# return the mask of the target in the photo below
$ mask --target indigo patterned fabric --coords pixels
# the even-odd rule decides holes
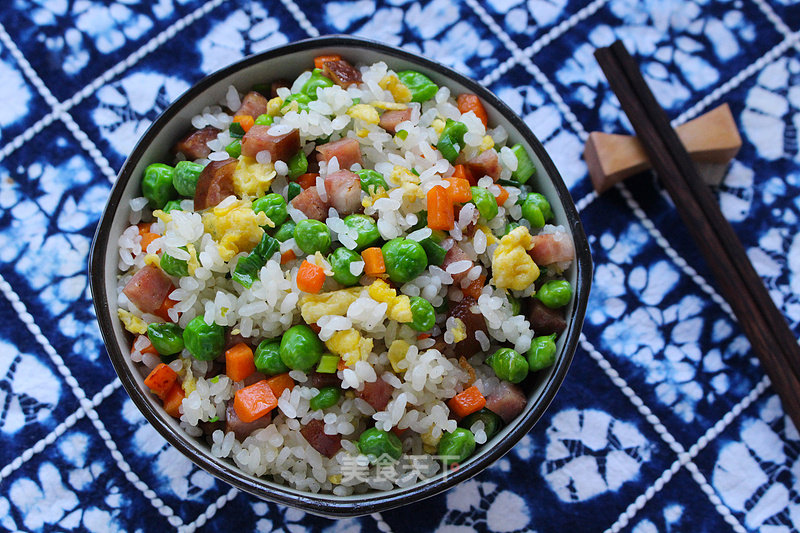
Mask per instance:
[[[315,2],[311,0],[6,0],[0,10],[0,447],[0,530],[17,531],[384,531],[600,531],[787,532],[800,527],[800,439],[669,200],[650,174],[642,174],[598,198],[592,191],[581,154],[588,131],[629,132],[630,126],[592,56],[594,49],[621,39],[635,56],[660,102],[679,125],[726,101],[730,104],[745,143],[716,194],[762,279],[795,332],[800,329],[800,3],[790,0],[372,0]],[[428,56],[481,81],[520,114],[547,147],[580,209],[593,251],[596,272],[583,335],[569,375],[546,415],[512,451],[478,477],[421,504],[356,519],[333,521],[259,500],[209,476],[168,445],[144,420],[119,384],[101,342],[87,283],[87,255],[95,227],[117,172],[132,146],[158,113],[201,77],[244,56],[306,37],[332,33],[364,35]]]

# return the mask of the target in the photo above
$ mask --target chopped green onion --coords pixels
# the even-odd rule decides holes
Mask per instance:
[[[517,169],[512,172],[512,179],[513,179],[520,183],[525,183],[536,173],[536,167],[521,144],[516,144],[510,148],[518,160]]]
[[[317,373],[336,373],[338,364],[339,360],[339,357],[331,354],[324,354],[321,358],[316,369]]]
[[[230,144],[226,146],[225,150],[232,158],[237,159],[241,154],[242,147],[241,146],[241,139],[234,139]]]

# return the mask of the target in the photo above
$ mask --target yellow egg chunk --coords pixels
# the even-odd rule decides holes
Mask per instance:
[[[276,96],[268,101],[267,106],[267,114],[271,116],[277,116],[280,112],[281,107],[283,103],[283,99]]]
[[[398,366],[400,362],[404,360],[410,347],[410,343],[399,339],[392,342],[388,351],[388,358],[394,372],[397,373],[401,373],[405,371]]]
[[[145,258],[144,259],[145,264],[148,265],[156,267],[160,267],[160,259],[158,255],[154,254],[146,254]]]
[[[369,338],[364,338],[359,332],[353,329],[343,331],[339,331],[333,334],[331,338],[325,342],[326,347],[334,354],[340,356],[343,360],[346,366],[353,366],[358,360],[366,360],[373,347],[373,340]]]
[[[374,101],[370,103],[375,107],[384,110],[402,110],[408,107],[406,104],[402,103],[391,102],[381,101]]]
[[[388,283],[381,279],[377,279],[369,286],[368,290],[369,296],[375,301],[388,303],[396,297],[396,291],[389,286]]]
[[[395,298],[388,304],[387,315],[389,319],[402,323],[407,323],[413,321],[413,316],[410,304],[410,298],[405,295],[400,295]]]
[[[539,277],[539,268],[527,252],[532,246],[532,237],[526,227],[522,226],[516,228],[500,240],[500,244],[494,252],[492,259],[492,268],[495,287],[516,290],[524,290]]]
[[[451,330],[454,339],[454,343],[457,343],[466,339],[466,326],[464,322],[459,318],[455,318],[455,326]]]
[[[408,184],[417,184],[420,182],[419,177],[406,168],[401,166],[395,166],[392,171],[390,177],[391,181],[399,185]]]
[[[240,197],[248,196],[252,198],[257,198],[266,194],[269,190],[270,184],[277,174],[272,163],[266,164],[258,163],[255,158],[244,156],[240,156],[239,161],[233,175],[233,184],[235,194]]]
[[[134,315],[128,311],[121,308],[118,308],[117,314],[126,330],[135,334],[147,334],[147,324],[140,318]]]
[[[368,124],[378,124],[380,120],[380,117],[377,111],[373,106],[366,104],[355,104],[348,109],[347,114]]]
[[[239,252],[250,252],[260,241],[265,231],[260,227],[267,223],[268,219],[265,213],[254,213],[249,203],[241,200],[225,208],[217,207],[202,215],[202,221],[205,229],[217,243],[220,255],[224,261],[228,261]]]
[[[488,227],[482,224],[476,226],[478,230],[482,231],[486,237],[487,241],[487,247],[491,245],[499,242],[499,241]]]
[[[401,82],[397,76],[393,75],[386,75],[379,82],[379,86],[383,89],[387,89],[392,95],[395,101],[399,103],[407,103],[411,101],[412,96],[411,92],[406,85]]]
[[[359,296],[363,292],[363,287],[352,287],[354,288],[345,289],[319,294],[307,294],[300,299],[300,307],[303,320],[308,324],[316,323],[322,316],[330,315],[337,316],[345,316],[349,307]]]
[[[489,135],[485,135],[483,138],[481,143],[479,147],[479,151],[482,152],[490,149],[494,147],[494,142],[493,138]]]
[[[187,250],[190,255],[190,257],[187,264],[189,275],[194,276],[196,269],[200,267],[200,264],[198,260],[196,250],[193,243],[188,243],[187,246]]]
[[[430,126],[434,128],[435,132],[436,130],[437,135],[441,135],[442,130],[443,131],[445,124],[446,124],[444,120],[440,118],[435,118]]]

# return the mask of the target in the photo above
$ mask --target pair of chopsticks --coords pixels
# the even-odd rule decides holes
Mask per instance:
[[[700,178],[692,161],[672,127],[664,110],[660,107],[641,74],[637,64],[621,42],[617,41],[609,47],[597,49],[595,56],[635,131],[664,186],[670,195],[684,223],[710,268],[723,295],[728,302],[783,403],[784,410],[792,419],[796,427],[800,428],[800,346],[782,314],[773,303],[761,279],[753,268],[742,245],[729,222],[725,219],[711,190]]]

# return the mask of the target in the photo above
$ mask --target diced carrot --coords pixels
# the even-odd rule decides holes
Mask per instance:
[[[303,190],[316,185],[316,178],[320,175],[317,173],[307,173],[300,175],[297,179],[297,181],[300,185]]]
[[[180,418],[180,409],[182,402],[185,397],[185,393],[180,383],[176,382],[173,385],[165,395],[163,399],[163,406],[167,414],[175,418]]]
[[[467,166],[463,164],[457,164],[454,168],[453,178],[458,178],[465,179],[469,182],[471,186],[477,186],[477,180],[476,180]]]
[[[312,324],[308,324],[309,327],[314,333],[319,334],[321,331],[321,327],[319,326],[315,323],[310,323]]]
[[[144,384],[156,395],[163,399],[165,395],[177,381],[178,375],[173,369],[164,363],[161,363],[156,366],[144,380]]]
[[[469,182],[463,178],[456,178],[452,177],[445,180],[451,184],[446,190],[448,195],[453,203],[465,203],[472,199],[472,194]]]
[[[315,68],[322,69],[325,63],[331,61],[336,61],[341,60],[341,56],[337,54],[332,54],[330,55],[326,55],[318,56],[314,58],[314,64]]]
[[[418,340],[423,340],[428,338],[432,336],[431,335],[430,333],[420,333],[417,337]]]
[[[285,252],[284,251],[281,255],[280,261],[281,265],[283,265],[287,263],[296,259],[296,255],[294,251],[290,249]]]
[[[371,247],[362,251],[361,254],[365,264],[364,269],[364,273],[369,276],[377,276],[386,272],[385,262],[382,253],[381,248],[377,247]]]
[[[254,118],[249,115],[237,115],[233,117],[233,122],[239,123],[242,128],[245,132],[248,132],[250,128],[254,125]]]
[[[473,385],[450,399],[447,403],[451,411],[459,417],[464,417],[481,409],[486,405],[486,398],[482,395],[477,387]]]
[[[140,351],[141,354],[149,353],[154,355],[158,355],[157,351],[146,335],[140,335],[135,339],[134,344],[138,343],[139,338],[143,338],[148,342]],[[132,344],[131,353],[136,350],[135,349]]]
[[[154,314],[162,319],[167,322],[173,322],[169,315],[168,311],[178,302],[173,300],[168,297],[166,297],[159,308],[152,314]],[[174,289],[174,286],[169,292],[171,293]]]
[[[326,278],[325,273],[323,268],[317,265],[304,260],[297,273],[296,280],[297,286],[301,291],[316,295],[321,290]]]
[[[277,406],[278,401],[270,386],[266,380],[261,380],[236,392],[234,399],[234,409],[237,415],[242,421],[247,423],[255,421],[268,413]]]
[[[480,119],[484,126],[487,126],[488,122],[488,117],[484,107],[477,95],[467,93],[459,95],[457,99],[457,105],[459,112],[463,114],[472,111]]]
[[[269,377],[266,381],[276,398],[280,398],[285,389],[292,390],[295,385],[295,381],[290,377],[288,373],[284,373]]]
[[[235,382],[241,381],[248,377],[256,371],[253,350],[246,343],[241,342],[228,349],[225,353],[226,373],[231,380]]]
[[[149,245],[154,240],[162,236],[150,231],[152,224],[150,223],[140,223],[136,226],[138,226],[139,234],[141,237],[141,249],[145,251]]]
[[[500,192],[496,197],[496,199],[498,206],[503,206],[503,205],[507,199],[508,199],[509,195],[508,191],[503,187],[501,185],[497,184],[497,188],[498,186],[500,190]]]
[[[428,228],[447,231],[452,230],[454,222],[453,204],[445,188],[437,184],[427,192],[427,207],[428,211],[427,222]]]
[[[466,288],[462,288],[462,292],[465,296],[469,296],[477,300],[480,296],[485,283],[486,276],[480,275],[477,279],[473,280]]]

